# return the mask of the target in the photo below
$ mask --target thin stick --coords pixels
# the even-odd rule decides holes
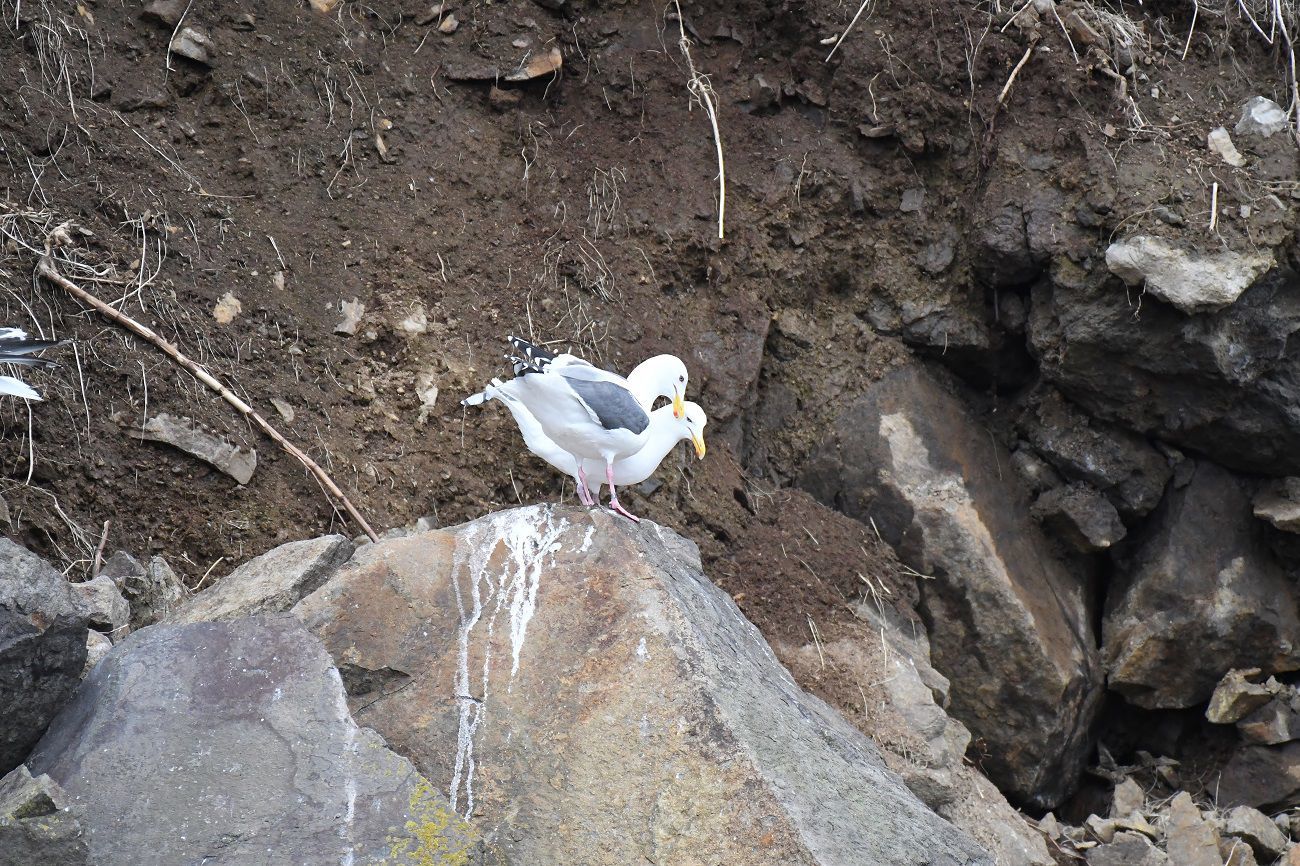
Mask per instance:
[[[72,241],[64,227],[59,227],[47,240],[45,254],[37,265],[38,275],[61,287],[117,324],[137,334],[165,353],[252,422],[307,468],[330,495],[334,497],[372,541],[379,541],[378,536],[358,510],[323,469],[304,452],[288,440],[261,415],[200,365],[186,356],[174,345],[158,335],[150,329],[81,288],[60,274],[50,251],[53,241],[57,239],[62,243]]]
[[[833,56],[840,45],[847,36],[857,22],[859,18],[870,4],[872,0],[863,0],[856,13],[844,31],[837,40],[825,59],[824,62],[828,62]]]
[[[1185,61],[1187,56],[1194,33],[1199,12],[1199,4],[1198,0],[1194,0],[1193,5],[1193,16],[1185,44],[1180,60]]]
[[[1033,50],[1036,46],[1038,40],[1036,36],[1030,43],[1021,59],[1013,69],[999,96],[997,101],[999,106],[1003,104],[1018,74],[1029,59]]]
[[[106,520],[104,523],[101,538],[95,552],[92,565],[91,576],[92,580],[98,577],[102,567],[103,561],[103,555],[105,550],[109,532],[111,520]]]
[[[1216,180],[1212,185],[1212,195],[1210,209],[1210,220],[1208,230],[1209,233],[1213,234],[1217,227],[1217,212],[1218,184]]]
[[[698,72],[694,64],[689,48],[689,43],[684,26],[684,17],[678,0],[674,0],[679,28],[679,47],[688,65],[691,77],[687,88],[704,106],[711,124],[716,149],[718,165],[719,199],[718,222],[718,239],[724,238],[726,196],[725,181],[725,165],[716,110],[712,96],[713,91],[707,79]]]

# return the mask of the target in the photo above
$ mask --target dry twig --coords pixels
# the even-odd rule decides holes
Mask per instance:
[[[1032,53],[1038,42],[1038,38],[1036,35],[1030,42],[1023,56],[1013,69],[999,94],[997,102],[999,106],[1003,105],[1018,74],[1028,61]]]
[[[690,74],[688,88],[693,97],[703,105],[710,120],[717,153],[719,193],[718,222],[718,239],[724,238],[726,196],[725,183],[725,165],[713,90],[707,77],[700,74],[694,64],[690,51],[690,43],[687,37],[684,24],[684,17],[678,0],[674,0],[679,28],[679,47],[686,61]]]
[[[98,577],[102,567],[103,561],[103,555],[106,547],[111,521],[106,519],[103,526],[101,538],[95,552],[92,565],[91,576],[92,580]]]
[[[307,468],[327,492],[340,503],[350,516],[372,541],[378,541],[378,536],[358,510],[324,470],[304,452],[288,440],[261,415],[203,367],[185,355],[174,345],[131,317],[112,307],[63,276],[56,267],[52,253],[53,244],[72,244],[72,239],[65,224],[56,228],[47,239],[45,251],[37,266],[37,275],[59,286],[115,323],[131,331],[151,343],[224,399]]]

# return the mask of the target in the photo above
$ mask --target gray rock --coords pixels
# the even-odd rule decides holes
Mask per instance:
[[[161,556],[154,556],[139,575],[127,574],[122,577],[123,592],[130,604],[130,626],[133,631],[168,618],[186,599],[188,592],[180,579]],[[131,559],[123,565],[128,566],[136,561]]]
[[[1143,834],[1126,831],[1116,832],[1113,841],[1088,849],[1085,858],[1088,866],[1167,866],[1170,862],[1169,858],[1161,851]]]
[[[1218,804],[1222,808],[1246,805],[1270,811],[1278,811],[1300,804],[1300,740],[1277,746],[1246,745],[1238,749],[1223,768],[1217,784],[1213,789],[1217,792]]]
[[[5,538],[0,538],[0,774],[8,773],[24,761],[58,711],[71,698],[85,665],[87,628],[84,616],[78,610],[70,586],[61,574],[38,557]]]
[[[413,863],[419,850],[467,855],[476,844],[470,828],[449,813],[440,795],[402,758],[387,750],[375,732],[358,728],[348,712],[341,681],[323,647],[290,615],[218,623],[162,624],[132,635],[98,666],[47,733],[28,763],[34,772],[46,773],[65,788],[71,803],[81,807],[91,853],[97,866],[196,863],[266,866],[288,863]]]
[[[108,557],[101,568],[99,576],[112,579],[121,590],[130,578],[143,578],[147,570],[136,558],[126,551],[118,550]]]
[[[254,473],[257,463],[256,451],[233,445],[202,429],[192,420],[163,413],[151,417],[134,434],[140,439],[168,444],[207,463],[242,484],[248,484]]]
[[[101,574],[92,580],[70,584],[75,602],[90,626],[98,630],[107,632],[115,639],[120,639],[125,636],[130,620],[130,606],[113,579]]]
[[[1120,783],[1116,785],[1112,793],[1112,802],[1110,814],[1111,818],[1125,818],[1135,813],[1142,814],[1146,801],[1146,796],[1141,786],[1131,778],[1124,778]]]
[[[1036,394],[1027,410],[1016,422],[1020,432],[1048,462],[1069,478],[1084,481],[1103,492],[1120,513],[1130,519],[1146,515],[1158,504],[1172,472],[1168,460],[1142,437],[1089,417],[1051,390]]]
[[[1256,494],[1253,501],[1253,512],[1256,517],[1266,520],[1279,530],[1291,533],[1300,533],[1300,477],[1288,477],[1267,485]]]
[[[1244,742],[1268,745],[1275,745],[1300,739],[1300,710],[1296,696],[1292,695],[1290,700],[1275,699],[1239,721],[1236,726]]]
[[[997,210],[977,215],[973,233],[975,246],[972,258],[976,272],[987,282],[1000,288],[1009,288],[1029,284],[1041,273],[1049,258],[1040,250],[1031,250],[1027,234],[1025,214],[1021,207],[1009,205]]]
[[[89,866],[92,862],[77,811],[71,807],[66,793],[47,775],[32,776],[26,765],[20,765],[0,779],[0,866]]]
[[[1029,447],[1019,447],[1011,454],[1011,464],[1030,492],[1036,494],[1058,487],[1063,483],[1059,474]]]
[[[206,32],[200,28],[189,26],[185,26],[171,39],[170,46],[172,53],[188,59],[204,67],[210,66],[210,55],[211,41]]]
[[[1188,707],[1208,699],[1221,678],[1232,668],[1259,667],[1265,674],[1300,669],[1300,622],[1294,604],[1279,604],[1278,599],[1293,599],[1293,584],[1270,555],[1240,481],[1212,463],[1201,462],[1185,488],[1172,490],[1150,521],[1149,529],[1114,575],[1103,622],[1103,654],[1107,664],[1109,687],[1136,705],[1147,709]],[[1187,663],[1187,648],[1195,647],[1200,663]]]
[[[866,522],[869,518],[906,564],[930,578],[919,581],[922,615],[930,625],[934,665],[954,682],[949,712],[982,740],[983,768],[1012,800],[1051,808],[1072,790],[1090,750],[1089,728],[1099,701],[1100,677],[1084,587],[1053,555],[1011,473],[999,473],[1009,458],[957,399],[919,366],[910,365],[893,370],[847,408],[807,464],[797,483],[818,499]]]
[[[1300,474],[1300,353],[1295,352],[1293,336],[1300,328],[1300,277],[1288,267],[1278,266],[1261,278],[1226,310],[1189,316],[1162,304],[1143,303],[1138,310],[1140,297],[1119,293],[1095,277],[1038,284],[1033,291],[1029,330],[1031,347],[1039,359],[1044,377],[1090,414],[1201,453],[1230,468],[1272,476]]]
[[[1220,857],[1225,866],[1259,866],[1251,847],[1240,839],[1230,838],[1221,838],[1219,842],[1219,849]]]
[[[1096,489],[1081,481],[1071,485],[1050,490],[1038,497],[1031,509],[1031,513],[1050,533],[1076,552],[1091,553],[1107,549],[1125,536],[1126,530],[1117,511]]]
[[[1227,164],[1234,167],[1241,167],[1245,165],[1245,160],[1232,141],[1229,132],[1223,127],[1216,127],[1207,134],[1207,147],[1218,155]]]
[[[1272,100],[1262,96],[1255,96],[1243,104],[1241,116],[1234,129],[1240,135],[1254,135],[1266,138],[1288,127],[1287,113]]]
[[[1225,674],[1213,691],[1205,714],[1208,721],[1215,724],[1233,724],[1273,699],[1275,690],[1263,684],[1259,684],[1252,681],[1263,673],[1259,668],[1234,669]]]
[[[284,544],[241,565],[210,588],[185,602],[169,619],[176,622],[192,622],[225,620],[258,614],[287,611],[333,576],[353,553],[353,543],[343,536],[332,535]]]
[[[1271,862],[1285,853],[1288,847],[1288,841],[1286,837],[1269,818],[1258,810],[1249,806],[1239,806],[1229,810],[1224,817],[1224,834],[1229,837],[1239,838],[1247,843],[1260,861]]]
[[[583,863],[604,866],[642,861],[746,864],[992,864],[970,839],[926,808],[887,767],[869,740],[821,701],[803,692],[731,600],[702,576],[693,544],[647,521],[637,526],[594,510],[537,506],[496,513],[463,526],[368,545],[358,550],[351,564],[295,609],[344,666],[357,716],[404,749],[439,790],[450,790],[455,811],[474,814],[516,863]]]
[[[86,659],[82,672],[82,678],[87,677],[92,669],[108,655],[112,648],[112,643],[109,638],[100,632],[91,629],[87,631],[86,642]]]
[[[151,0],[142,12],[142,17],[168,27],[174,28],[179,22],[186,9],[185,0]]]
[[[1166,827],[1166,851],[1171,862],[1180,866],[1222,866],[1219,851],[1219,835],[1213,824],[1206,820],[1189,795],[1184,791],[1178,793],[1171,802]]]
[[[1181,249],[1156,236],[1133,236],[1112,243],[1106,251],[1106,263],[1111,272],[1132,286],[1145,285],[1146,291],[1186,313],[1218,310],[1235,302],[1246,289],[1274,265],[1271,253],[1254,253],[1244,254],[1228,251],[1201,254]]]

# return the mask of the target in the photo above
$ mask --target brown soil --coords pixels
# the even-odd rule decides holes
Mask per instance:
[[[1272,75],[1268,59],[1207,27],[1185,65],[1157,38],[1144,65],[1142,86],[1167,91],[1158,104],[1138,93],[1149,129],[1140,131],[1091,53],[1076,61],[1056,24],[1041,26],[1043,45],[1000,109],[996,99],[1030,37],[974,4],[877,2],[827,63],[825,39],[841,32],[857,7],[828,1],[687,5],[695,61],[717,89],[728,175],[727,240],[717,240],[714,144],[704,112],[690,103],[675,21],[661,6],[512,1],[453,5],[459,28],[443,35],[424,0],[314,12],[305,4],[196,4],[183,22],[210,35],[210,70],[167,51],[172,28],[119,3],[68,6],[0,0],[0,222],[9,238],[0,249],[0,323],[73,340],[58,371],[32,377],[49,398],[32,412],[13,400],[0,406],[0,490],[18,540],[83,575],[106,519],[112,522],[108,548],[164,555],[191,585],[283,541],[337,530],[355,535],[300,466],[159,353],[32,277],[41,240],[64,219],[89,231],[65,272],[163,334],[221,376],[329,470],[377,528],[402,527],[427,514],[446,526],[513,504],[572,496],[572,487],[527,453],[500,407],[463,411],[457,401],[503,371],[503,336],[518,332],[558,342],[621,371],[657,351],[681,353],[693,371],[691,394],[711,413],[710,456],[701,465],[683,451],[667,460],[656,492],[628,491],[626,505],[699,541],[710,573],[775,642],[796,646],[862,632],[853,611],[872,581],[888,601],[909,612],[916,588],[871,531],[785,486],[847,396],[914,351],[951,364],[982,394],[997,395],[1026,381],[1023,338],[988,323],[997,317],[966,233],[990,184],[1044,186],[1067,207],[1090,196],[1158,231],[1151,207],[1174,193],[1142,179],[1172,160],[1203,165],[1202,118],[1227,112]],[[129,435],[148,414],[184,415],[259,453],[256,477],[245,487],[180,452]],[[505,75],[557,46],[564,71],[522,84],[468,79],[495,69]],[[864,705],[859,678],[805,673],[806,683],[845,708]],[[355,335],[335,334],[344,300],[366,305]],[[1182,209],[1205,212],[1207,184],[1187,179]],[[1223,186],[1220,202],[1238,205],[1264,192]],[[241,312],[222,324],[213,311],[229,292]],[[956,254],[950,266],[926,266],[945,238]],[[1161,19],[1169,34],[1186,33],[1185,22]],[[289,421],[270,408],[274,398],[293,410]]]

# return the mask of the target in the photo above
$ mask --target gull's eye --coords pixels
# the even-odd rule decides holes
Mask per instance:
[[[685,381],[685,377],[683,376],[679,376],[679,382],[684,383]]]

